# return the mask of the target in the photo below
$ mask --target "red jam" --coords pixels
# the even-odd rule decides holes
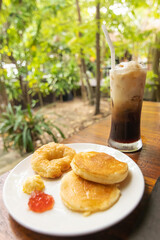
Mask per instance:
[[[28,205],[30,209],[31,210],[35,212],[41,213],[48,210],[52,209],[54,204],[54,200],[52,196],[44,193],[45,192],[39,191],[33,191],[29,200]]]

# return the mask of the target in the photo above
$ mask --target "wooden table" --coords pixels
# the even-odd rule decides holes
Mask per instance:
[[[85,240],[92,239],[110,239],[108,240],[128,239],[133,229],[133,232],[140,212],[142,212],[146,201],[150,194],[157,179],[160,175],[160,103],[148,102],[144,102],[143,106],[142,115],[141,132],[143,144],[143,149],[140,151],[134,153],[126,154],[130,157],[136,162],[142,171],[145,179],[145,193],[142,200],[138,206],[129,216],[119,223],[112,227],[103,231],[91,235],[74,238],[82,240],[81,239]],[[23,227],[14,221],[10,216],[7,211],[3,203],[2,196],[2,191],[3,185],[8,173],[0,176],[0,240],[28,240],[32,239],[36,240],[63,239],[67,238],[53,237],[47,236],[35,233]],[[83,142],[94,143],[98,144],[107,145],[107,141],[109,134],[111,117],[109,116],[97,123],[81,131],[77,134],[68,139],[65,140],[64,143],[79,143]]]

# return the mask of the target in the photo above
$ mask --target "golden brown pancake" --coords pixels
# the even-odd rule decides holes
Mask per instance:
[[[109,208],[114,204],[116,203],[120,196],[120,191],[117,187],[116,185],[104,185],[85,180],[78,176],[72,171],[71,171],[65,175],[62,180],[60,192],[61,198],[64,204],[70,209],[74,211],[78,211],[83,212],[88,214],[93,212],[105,210]]]
[[[81,152],[75,155],[71,163],[71,166],[74,172],[79,176],[87,180],[88,180],[99,183],[106,184],[113,184],[118,183],[122,181],[127,177],[128,173],[128,164],[117,160],[113,157],[105,153],[101,152],[96,152],[92,151],[90,152]]]
[[[45,145],[44,145],[35,151],[32,157],[31,161],[31,165],[34,171],[38,173],[40,176],[48,178],[55,178],[61,176],[63,172],[69,169],[70,168],[70,164],[73,158],[76,153],[73,149],[63,144],[53,143],[55,142],[51,142]]]

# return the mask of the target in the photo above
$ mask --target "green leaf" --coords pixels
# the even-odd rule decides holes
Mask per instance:
[[[34,151],[34,147],[33,142],[31,135],[30,129],[27,129],[27,140],[28,138],[27,147],[27,151]]]
[[[43,131],[40,127],[41,126],[35,125],[34,129],[38,132],[38,134],[42,135]]]
[[[63,139],[65,139],[65,135],[63,133],[60,129],[60,128],[53,124],[52,125],[53,127],[57,129],[57,130],[60,134]]]
[[[32,119],[32,113],[31,108],[29,103],[27,106],[28,113],[30,118]]]
[[[14,147],[19,146],[21,145],[20,141],[22,140],[21,137],[22,139],[22,134],[17,134],[14,139]]]
[[[15,122],[13,130],[16,131],[19,126],[19,125],[21,122],[23,118],[22,116],[18,116],[16,120],[15,121]]]
[[[25,124],[22,135],[23,139],[23,146],[26,151],[27,148],[27,143],[28,137],[27,132],[28,128],[27,124]]]
[[[53,140],[56,142],[58,142],[57,138],[55,136],[52,132],[49,127],[46,123],[42,123],[42,125],[44,129],[48,134],[52,136]]]

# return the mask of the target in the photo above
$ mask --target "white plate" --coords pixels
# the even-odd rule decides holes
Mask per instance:
[[[31,167],[30,160],[31,156],[27,157],[12,170],[6,179],[3,190],[3,199],[6,207],[9,213],[18,223],[31,230],[49,235],[66,236],[71,236],[82,235],[95,232],[110,227],[126,217],[127,215],[131,213],[138,204],[142,197],[144,190],[144,179],[141,171],[134,161],[126,155],[112,148],[100,145],[87,143],[77,143],[73,144],[66,144],[76,150],[77,153],[83,151],[95,151],[108,153],[117,159],[128,163],[129,169],[129,174],[126,180],[120,184],[121,196],[118,202],[112,207],[106,211],[94,213],[87,217],[85,217],[80,213],[71,211],[64,206],[59,195],[60,190],[61,178],[54,180],[48,180],[44,179],[45,185],[45,193],[51,194],[55,200],[55,204],[52,210],[41,213],[36,213],[29,211],[28,206],[29,195],[23,193],[22,188],[23,184],[28,177],[35,174]]]

